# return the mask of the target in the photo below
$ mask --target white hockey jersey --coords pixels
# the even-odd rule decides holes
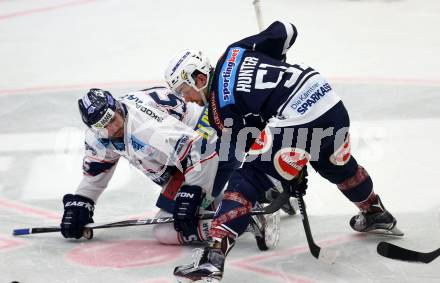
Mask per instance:
[[[120,139],[110,139],[101,137],[91,129],[86,130],[85,143],[85,155],[83,165],[84,177],[75,193],[89,198],[96,202],[107,186],[113,174],[120,156],[126,158],[129,162],[162,187],[162,191],[157,203],[158,207],[171,213],[176,193],[182,184],[200,186],[206,194],[202,207],[208,206],[214,198],[212,190],[218,165],[218,157],[215,151],[216,137],[215,132],[209,127],[206,109],[193,103],[186,103],[167,89],[163,87],[155,87],[144,90],[130,93],[118,99],[122,106],[125,113],[124,132],[124,137]]]

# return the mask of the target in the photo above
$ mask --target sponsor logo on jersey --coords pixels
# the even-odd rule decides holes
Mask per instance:
[[[345,165],[350,160],[351,154],[351,150],[350,137],[348,133],[343,143],[329,158],[329,159],[334,165],[341,166]]]
[[[207,140],[209,137],[210,136],[214,135],[215,133],[214,129],[211,127],[210,127],[208,115],[208,108],[205,108],[202,114],[199,119],[197,124],[195,128],[196,133],[200,135],[203,139]]]
[[[259,136],[254,142],[251,146],[249,151],[248,152],[249,154],[254,155],[261,154],[266,152],[271,148],[273,139],[270,131],[269,128],[265,128],[260,134]]]
[[[236,78],[235,78],[238,67],[241,61],[244,49],[240,48],[230,48],[229,51],[223,64],[219,75],[218,94],[219,95],[220,109],[227,105],[235,103],[234,90]]]
[[[161,122],[163,121],[163,117],[158,116],[157,114],[150,109],[140,104],[137,103],[135,104],[137,109],[146,114],[154,119],[159,122]]]
[[[291,180],[298,176],[303,167],[307,164],[308,160],[310,160],[310,154],[302,149],[296,148],[282,148],[275,154],[274,159],[274,164],[276,169],[280,176],[287,180]]]
[[[259,60],[258,58],[254,57],[245,57],[239,71],[239,74],[237,80],[237,85],[236,90],[239,91],[247,92],[249,93],[251,91],[252,79],[254,71]]]
[[[221,131],[224,129],[224,125],[222,120],[220,116],[219,109],[215,98],[215,94],[216,93],[212,92],[209,98],[210,100],[210,109],[211,109],[214,122],[216,128]]]
[[[331,86],[327,83],[325,83],[321,86],[317,83],[310,88],[305,92],[300,95],[297,99],[290,104],[290,106],[300,114],[304,114],[315,104],[323,97],[329,92],[332,90]]]
[[[132,101],[133,101],[137,104],[139,103],[143,103],[143,99],[142,101],[139,97],[132,94],[126,94],[128,95],[124,95],[124,96],[120,98],[122,99],[126,99]]]

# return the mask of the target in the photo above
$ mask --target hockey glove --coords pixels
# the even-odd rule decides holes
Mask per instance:
[[[66,238],[71,238],[80,239],[83,235],[84,226],[89,223],[93,223],[94,206],[94,202],[88,198],[83,196],[77,195],[67,194],[63,196],[64,212],[60,226],[62,235]]]
[[[304,196],[306,193],[307,185],[308,181],[307,177],[308,175],[307,171],[307,167],[304,167],[300,172],[298,176],[283,186],[285,191],[286,190],[291,196],[295,197],[300,196]]]
[[[197,228],[199,220],[197,216],[199,208],[202,202],[203,196],[202,189],[198,186],[193,186],[183,185],[180,189],[176,196],[174,209],[173,213],[174,221],[174,227],[177,232],[181,232],[186,239],[189,239],[193,235],[197,235]]]

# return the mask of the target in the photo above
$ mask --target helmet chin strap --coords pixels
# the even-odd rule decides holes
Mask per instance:
[[[203,87],[199,88],[198,89],[195,85],[194,88],[199,94],[202,100],[204,105],[206,105],[208,104],[207,99],[207,95],[208,95],[212,80],[213,77],[210,72],[208,76],[208,79],[206,83]],[[209,85],[209,89],[208,87]]]
[[[198,91],[200,96],[202,99],[204,105],[205,105],[209,104],[207,102],[206,95],[204,90],[206,89],[206,86],[204,87]]]
[[[207,101],[205,93],[204,89],[205,90],[207,88],[207,84],[201,88],[199,88],[195,86],[192,87],[198,92],[198,93],[202,100],[204,105],[207,105]]]

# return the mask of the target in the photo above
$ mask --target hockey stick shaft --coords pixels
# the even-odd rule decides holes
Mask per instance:
[[[377,247],[377,252],[381,255],[388,258],[399,260],[412,262],[416,262],[429,263],[435,259],[440,256],[440,248],[434,251],[427,253],[419,252],[403,248],[387,242],[380,242]]]
[[[305,203],[302,195],[297,195],[298,203],[300,211],[302,218],[303,225],[305,232],[309,248],[311,253],[315,258],[319,258],[321,249],[314,241],[311,231],[306,210]]]
[[[260,31],[262,31],[264,28],[263,20],[261,11],[260,0],[254,0],[253,3],[253,4],[255,11],[257,22],[259,30]]]
[[[160,218],[137,219],[106,223],[91,223],[84,226],[89,229],[96,229],[113,228],[133,226],[161,224],[174,222],[174,217],[158,217]],[[289,194],[281,193],[272,203],[262,209],[258,209],[252,210],[251,215],[271,214],[275,212],[289,199]],[[53,226],[51,227],[42,227],[32,228],[14,229],[13,232],[14,236],[42,233],[60,232],[61,228],[58,226]],[[210,219],[214,218],[214,212],[209,212],[211,213],[206,213],[199,216],[199,219],[202,220]]]

